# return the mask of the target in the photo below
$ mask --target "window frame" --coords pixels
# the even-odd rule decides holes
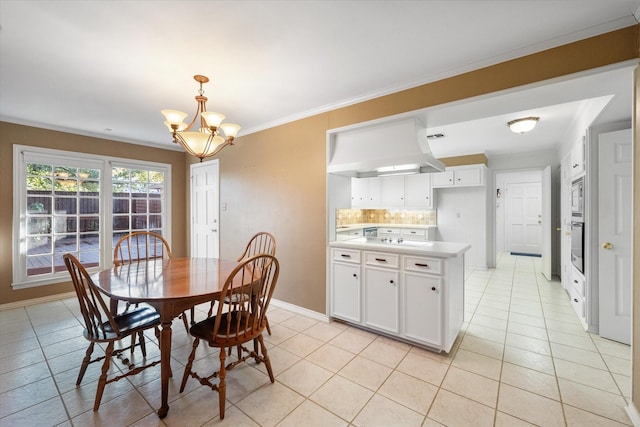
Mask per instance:
[[[27,163],[54,163],[59,166],[82,167],[89,167],[100,170],[100,210],[98,214],[100,221],[100,247],[99,266],[88,268],[88,272],[96,272],[107,268],[113,264],[113,205],[112,184],[112,167],[119,167],[158,171],[164,174],[162,205],[163,224],[160,229],[167,242],[171,245],[171,175],[171,168],[170,164],[67,151],[14,144],[13,149],[13,221],[12,237],[13,241],[12,256],[12,289],[22,289],[69,281],[68,271],[63,271],[33,276],[28,276],[26,268],[27,256],[26,240],[27,230],[26,218],[27,208],[27,187],[26,183]]]

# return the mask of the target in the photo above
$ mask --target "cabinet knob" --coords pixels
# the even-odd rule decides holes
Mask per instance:
[[[375,258],[376,261],[381,262],[387,262],[387,260],[382,258]]]
[[[579,281],[574,279],[573,282],[577,284],[578,282]]]
[[[579,302],[577,298],[574,298],[574,302],[578,303]]]
[[[355,272],[353,275],[354,278],[357,278],[357,274]]]
[[[432,291],[436,291],[436,287],[432,287],[431,289]]]
[[[608,250],[612,249],[613,247],[613,245],[609,242],[607,242],[602,245],[603,249]]]
[[[389,282],[390,284],[394,284],[394,280],[390,280]]]

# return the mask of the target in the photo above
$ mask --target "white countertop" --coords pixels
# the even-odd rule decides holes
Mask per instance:
[[[445,242],[434,241],[432,242],[410,242],[406,241],[402,244],[392,243],[373,242],[364,238],[356,238],[347,240],[330,242],[328,246],[354,249],[380,251],[394,253],[420,255],[442,257],[455,257],[462,254],[470,249],[471,245],[467,243]]]
[[[397,224],[375,223],[362,223],[358,224],[351,224],[344,226],[340,226],[336,227],[336,232],[351,231],[365,228],[376,227],[401,228],[419,229],[423,229],[436,228],[436,225],[427,225],[405,224]]]

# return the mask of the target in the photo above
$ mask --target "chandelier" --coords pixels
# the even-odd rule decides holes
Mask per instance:
[[[169,129],[173,136],[173,142],[179,144],[190,154],[199,158],[201,162],[205,158],[214,156],[227,146],[231,145],[241,127],[236,124],[222,122],[226,117],[219,113],[206,111],[206,102],[208,98],[204,96],[203,83],[209,82],[209,78],[202,75],[195,75],[194,79],[201,85],[195,98],[198,104],[196,113],[191,123],[187,125],[184,121],[188,114],[177,110],[160,110],[166,119],[164,123]],[[193,129],[198,119],[200,126],[194,130]],[[224,138],[220,133],[222,129]]]

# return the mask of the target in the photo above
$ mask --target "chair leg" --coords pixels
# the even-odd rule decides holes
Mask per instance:
[[[179,317],[183,320],[183,322],[185,329],[188,335],[189,333],[189,326],[186,314],[184,311]]]
[[[105,360],[102,367],[102,373],[99,379],[98,386],[96,393],[93,410],[96,411],[99,409],[100,404],[107,378],[107,374],[109,367],[114,347],[114,341],[110,341],[105,351]]]
[[[139,339],[141,350],[143,357],[146,357],[146,344],[144,334],[141,330],[138,334],[139,335]],[[132,347],[132,351],[133,353],[133,349]]]
[[[268,373],[271,383],[274,383],[275,380],[274,377],[270,361],[262,335],[259,335],[257,339],[258,339],[261,348],[261,352],[264,360],[265,365],[267,369]]]
[[[131,335],[131,339],[130,352],[132,356],[135,348],[136,343],[136,339],[137,333],[136,335],[135,333]]]
[[[225,363],[226,353],[222,347],[219,352],[220,356],[220,362],[219,379],[218,388],[219,400],[219,404],[220,420],[224,419],[225,413],[226,387],[226,370]]]
[[[265,315],[266,328],[269,335],[272,335],[269,322],[267,317]]]
[[[196,351],[200,340],[196,337],[193,344],[192,351],[189,356],[187,364],[185,368],[179,392],[181,393],[183,392],[192,367],[195,356]]]
[[[190,310],[190,325],[192,326],[196,323],[195,320],[195,307],[192,307]]]
[[[92,353],[94,348],[94,343],[92,342],[91,341],[86,351],[85,356],[83,359],[80,370],[77,380],[76,385],[80,385],[87,368],[90,362]]]

